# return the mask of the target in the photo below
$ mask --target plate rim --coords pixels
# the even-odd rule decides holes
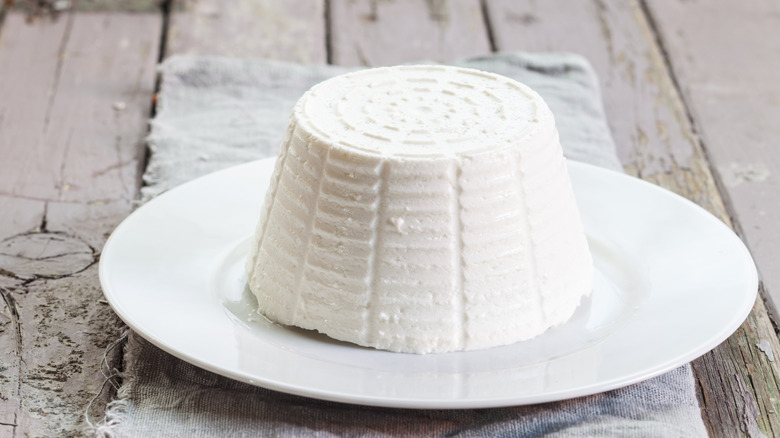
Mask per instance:
[[[109,285],[111,256],[126,227],[137,217],[161,202],[186,185],[209,178],[219,178],[236,171],[239,167],[254,166],[275,161],[275,156],[234,166],[205,175],[166,191],[138,208],[117,226],[107,240],[102,250],[98,268],[100,281],[104,295],[115,312],[129,327],[145,340],[166,352],[184,361],[211,372],[256,386],[301,396],[331,401],[382,407],[420,409],[463,409],[501,407],[532,404],[563,400],[589,395],[623,387],[652,378],[686,364],[714,348],[737,330],[751,312],[758,291],[758,274],[750,252],[732,229],[701,207],[682,196],[646,181],[622,173],[569,159],[567,163],[569,167],[595,175],[601,178],[625,178],[645,189],[649,189],[682,203],[698,213],[698,218],[711,221],[739,243],[740,257],[752,267],[744,281],[753,292],[742,292],[743,301],[752,303],[735,312],[730,325],[722,327],[719,333],[710,336],[711,341],[683,356],[679,356],[650,368],[604,382],[595,382],[590,385],[580,386],[574,390],[559,390],[528,397],[509,396],[456,399],[397,399],[374,395],[341,393],[267,379],[236,370],[224,369],[180,351],[174,346],[168,344],[146,329],[127,313]]]

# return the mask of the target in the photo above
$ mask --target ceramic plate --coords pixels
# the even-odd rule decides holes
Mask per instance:
[[[248,291],[243,266],[275,160],[267,159],[217,172],[171,190],[138,209],[117,228],[103,249],[99,270],[104,293],[115,311],[133,330],[162,349],[199,367],[255,385],[309,397],[369,405],[412,408],[481,408],[546,402],[596,393],[644,380],[686,363],[715,347],[737,329],[752,308],[757,290],[757,272],[747,249],[731,230],[707,212],[679,196],[638,179],[588,165],[569,162],[570,173],[597,270],[592,296],[583,302],[571,321],[529,341],[480,351],[425,355],[414,355],[379,351],[333,340],[313,332],[274,325],[255,313],[256,302]]]

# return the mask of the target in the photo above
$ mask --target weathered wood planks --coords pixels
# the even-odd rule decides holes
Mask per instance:
[[[304,2],[293,2],[281,0],[240,0],[231,2],[229,6],[217,0],[173,0],[166,44],[166,55],[178,54],[211,55],[252,58],[262,57],[306,63],[325,63],[327,59],[325,8],[325,0],[308,0]]]
[[[780,75],[780,2],[731,2],[719,0],[704,2],[662,1],[646,3],[668,55],[672,68],[693,115],[699,132],[731,209],[760,270],[766,289],[776,308],[780,308],[780,266],[776,262],[780,255],[780,151],[777,147],[780,136]]]
[[[121,1],[111,0],[10,0],[3,0],[15,10],[23,12],[29,15],[38,17],[53,14],[61,13],[73,10],[95,12],[155,12],[167,0],[123,0]]]
[[[770,297],[775,316],[780,302],[780,267],[775,263],[780,254],[780,163],[780,154],[774,144],[780,133],[780,84],[777,73],[780,63],[780,5],[775,2],[693,2],[663,1],[646,3],[677,80],[703,142],[740,233],[750,248],[762,277],[766,296]],[[705,364],[709,373],[716,373],[731,377],[729,391],[752,388],[763,393],[755,405],[737,406],[742,426],[748,432],[758,429],[771,436],[780,435],[780,394],[777,375],[745,376],[726,367],[729,361],[720,360]],[[714,403],[704,414],[718,421],[737,421],[727,405]],[[762,337],[771,339],[776,332],[768,331]],[[776,356],[780,351],[774,343],[771,351]],[[744,343],[753,343],[749,337]],[[774,385],[767,383],[774,378]]]
[[[45,198],[40,197],[40,188],[36,185],[30,186],[30,192],[18,193],[21,188],[29,178],[28,174],[33,168],[41,173],[41,179],[55,185],[49,175],[54,169],[42,169],[37,159],[40,152],[30,145],[37,142],[40,135],[38,130],[11,128],[12,126],[21,127],[27,124],[42,126],[45,122],[49,91],[53,85],[61,40],[65,34],[67,23],[61,20],[44,27],[25,27],[22,17],[11,15],[5,17],[0,34],[0,75],[3,79],[0,83],[0,146],[7,158],[0,162],[0,202],[4,208],[0,221],[3,239],[35,228],[42,224],[45,213]],[[0,403],[0,421],[13,432],[24,419],[21,411],[22,335],[21,317],[17,297],[23,280],[6,274],[13,268],[0,263],[4,284],[0,286],[4,301],[3,316],[3,330],[0,334],[0,343],[4,346],[2,360],[3,373],[0,383],[3,397]],[[27,92],[21,85],[28,82],[38,84]],[[37,65],[37,69],[28,72],[18,66]],[[0,252],[6,246],[4,240],[0,245]]]
[[[0,203],[7,208],[0,217],[0,285],[5,309],[0,321],[0,344],[4,347],[0,365],[5,369],[0,380],[0,420],[12,435],[78,436],[88,402],[99,391],[104,379],[100,366],[106,346],[119,335],[120,322],[102,299],[95,262],[107,234],[131,209],[138,185],[138,173],[143,161],[143,143],[155,80],[154,72],[163,20],[159,13],[124,14],[71,12],[28,20],[22,12],[7,12],[0,35],[0,146],[5,159],[0,160]]]
[[[622,161],[628,173],[653,182],[696,201],[722,217],[722,205],[702,152],[691,129],[681,102],[677,95],[651,31],[637,2],[597,1],[566,2],[558,1],[540,2],[499,0],[487,2],[487,8],[497,50],[570,51],[586,56],[599,74],[604,96],[605,111]]]
[[[352,66],[376,66],[397,64],[415,61],[445,61],[468,56],[485,54],[492,51],[479,0],[423,1],[331,0],[329,4],[331,63]]]
[[[702,414],[711,435],[728,437],[739,436],[759,436],[758,431],[768,436],[780,436],[780,368],[776,359],[779,349],[776,334],[760,296],[746,322],[729,339],[706,355],[691,364],[699,382],[699,397],[702,407]]]
[[[549,1],[543,2],[495,0],[486,3],[496,45],[499,50],[561,50],[582,53],[589,58],[600,75],[605,99],[605,109],[624,164],[628,172],[661,185],[698,203],[729,224],[729,217],[710,173],[707,160],[689,120],[685,107],[671,78],[652,29],[638,2],[600,1],[574,2]],[[767,433],[778,433],[777,416],[780,369],[756,345],[762,343],[777,353],[780,348],[760,298],[746,323],[726,343],[693,363],[699,383],[699,395],[703,408],[703,415],[711,433],[731,435],[748,432],[753,426]],[[566,14],[559,13],[563,7],[568,9]]]
[[[244,0],[229,8],[224,8],[214,0],[173,0],[165,55],[181,54],[256,57],[302,62],[324,63],[327,59],[326,24],[330,35],[331,62],[343,65],[382,65],[415,60],[442,60],[490,52],[490,46],[479,1],[473,0],[446,2],[421,2],[329,1],[328,17],[322,0],[307,2],[287,2],[279,0],[266,0],[259,2]],[[399,24],[403,24],[404,30],[399,34]],[[364,59],[367,52],[372,59]]]

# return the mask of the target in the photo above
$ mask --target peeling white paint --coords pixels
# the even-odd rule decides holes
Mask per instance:
[[[747,182],[762,182],[769,178],[771,172],[764,163],[736,163],[734,162],[726,169],[721,168],[721,173],[724,179],[724,183],[729,187],[735,187]]]
[[[766,354],[770,362],[774,362],[774,355],[770,342],[765,339],[760,339],[760,340],[756,345],[759,349],[760,350]]]

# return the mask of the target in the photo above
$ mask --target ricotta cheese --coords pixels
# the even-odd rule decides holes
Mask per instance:
[[[399,66],[365,70],[336,77],[314,86],[298,102],[292,112],[247,262],[250,289],[257,298],[259,312],[274,322],[316,330],[341,341],[398,352],[427,353],[481,349],[530,339],[568,320],[592,287],[593,265],[575,201],[552,113],[539,95],[525,85],[496,74],[450,66]]]

